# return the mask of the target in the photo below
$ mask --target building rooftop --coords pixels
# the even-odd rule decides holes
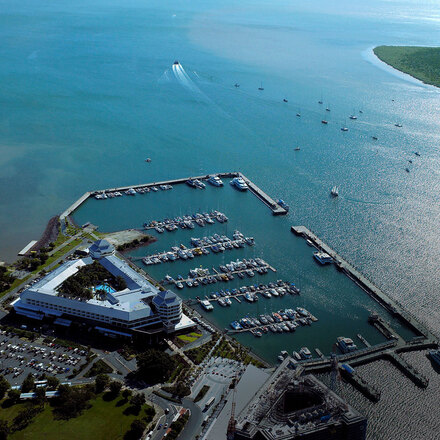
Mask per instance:
[[[131,267],[123,260],[114,255],[108,255],[95,260],[116,277],[121,276],[126,282],[127,288],[120,291],[112,292],[108,291],[103,299],[97,297],[87,300],[79,298],[73,298],[59,294],[58,288],[66,279],[76,274],[80,268],[96,261],[89,257],[75,260],[67,261],[26,290],[21,294],[22,298],[30,297],[35,300],[45,301],[45,297],[56,297],[59,304],[67,307],[74,302],[77,309],[100,314],[99,309],[106,308],[106,315],[112,317],[130,321],[151,316],[154,314],[149,305],[152,299],[158,295],[160,291]],[[178,297],[172,292],[161,292],[158,301],[181,301]],[[106,240],[100,240],[92,245],[89,249],[108,249]],[[39,307],[35,307],[36,312]]]
[[[247,439],[288,440],[300,437],[306,439],[326,439],[330,432],[334,433],[334,439],[346,439],[361,440],[365,439],[366,429],[366,419],[314,376],[310,374],[301,376],[301,371],[290,368],[286,359],[238,416],[236,427],[236,439]]]

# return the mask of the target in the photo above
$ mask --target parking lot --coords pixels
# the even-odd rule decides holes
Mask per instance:
[[[53,344],[47,344],[27,341],[12,333],[8,333],[4,330],[0,330],[0,374],[3,374],[12,386],[20,385],[30,372],[37,378],[43,374],[55,376],[61,381],[65,381],[75,368],[77,369],[86,361],[87,351],[76,348],[68,348]]]

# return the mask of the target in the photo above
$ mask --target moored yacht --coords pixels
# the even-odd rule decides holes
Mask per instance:
[[[246,191],[248,188],[248,186],[242,177],[235,177],[231,182],[231,184],[241,191]]]
[[[223,186],[223,182],[219,177],[218,175],[211,175],[209,179],[208,178],[208,183],[209,183],[214,186],[221,187],[219,186]]]
[[[316,251],[318,252],[314,252],[313,256],[319,263],[323,265],[328,264],[333,262],[333,261],[332,257],[328,254],[324,252],[320,251]]]
[[[343,337],[342,336],[337,338],[337,343],[340,350],[344,353],[348,353],[357,350],[357,346],[356,346],[351,338]]]

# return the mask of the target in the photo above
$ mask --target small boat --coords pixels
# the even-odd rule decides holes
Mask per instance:
[[[408,174],[410,171],[410,170],[407,166],[407,168],[405,168],[405,170]]]
[[[339,190],[337,186],[334,186],[331,191],[331,195],[334,197],[338,197],[339,195]]]
[[[403,126],[403,125],[399,123],[395,123],[395,125],[394,123],[395,127],[402,128]]]
[[[287,103],[289,101],[285,98],[284,97],[283,102]]]
[[[300,151],[300,147],[296,147],[295,146],[294,151]]]
[[[240,84],[236,83],[235,82],[234,87],[239,88],[240,86]]]
[[[299,112],[297,112],[296,115],[297,117],[301,117],[301,113]]]
[[[187,185],[192,187],[195,188],[197,187],[194,180],[190,179],[189,178],[186,182]]]
[[[330,112],[331,111],[329,107],[327,105],[326,110],[328,112]]]
[[[353,114],[350,116],[351,121],[352,120],[357,120],[357,116]]]
[[[323,124],[327,125],[328,123],[328,121],[324,119],[320,122]]]
[[[414,162],[412,160],[408,160],[408,162],[412,164]]]
[[[145,162],[150,163],[151,162],[151,158],[147,158],[146,160],[145,158]]]
[[[311,246],[312,248],[314,246],[313,242],[309,239],[306,240],[307,245]]]
[[[344,124],[342,128],[341,126],[341,131],[346,132],[348,131],[348,127],[346,125],[346,121],[344,121]]]
[[[179,61],[176,60],[173,64],[175,65],[179,65]]]
[[[373,141],[374,140],[378,140],[378,137],[376,136],[372,136]]]
[[[263,91],[264,89],[261,81],[260,88],[259,86],[258,90]]]
[[[277,202],[279,206],[283,208],[288,212],[290,208],[288,204],[283,200],[281,199],[280,198]]]
[[[420,157],[420,153],[418,152],[414,152],[414,154],[419,157]]]

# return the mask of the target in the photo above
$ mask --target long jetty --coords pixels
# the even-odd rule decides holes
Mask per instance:
[[[243,178],[249,187],[249,191],[253,194],[272,210],[273,215],[285,215],[288,211],[280,205],[243,174],[240,172],[222,172],[220,173],[216,173],[204,175],[167,180],[140,184],[130,185],[91,191],[86,192],[60,215],[60,219],[63,220],[70,215],[77,209],[90,197],[100,194],[126,191],[131,188],[135,189],[142,188],[150,188],[154,186],[184,184],[189,179],[195,180],[196,179],[203,181],[209,179],[211,175],[216,175],[222,178],[232,178],[239,177]]]
[[[311,231],[304,226],[291,226],[291,231],[296,235],[301,236],[311,241],[317,248],[322,250],[332,257],[337,268],[343,272],[379,303],[388,311],[393,315],[397,317],[409,327],[418,335],[423,337],[428,340],[437,343],[436,337],[427,329],[418,322],[396,301],[388,296],[370,281],[352,265],[345,260]]]

